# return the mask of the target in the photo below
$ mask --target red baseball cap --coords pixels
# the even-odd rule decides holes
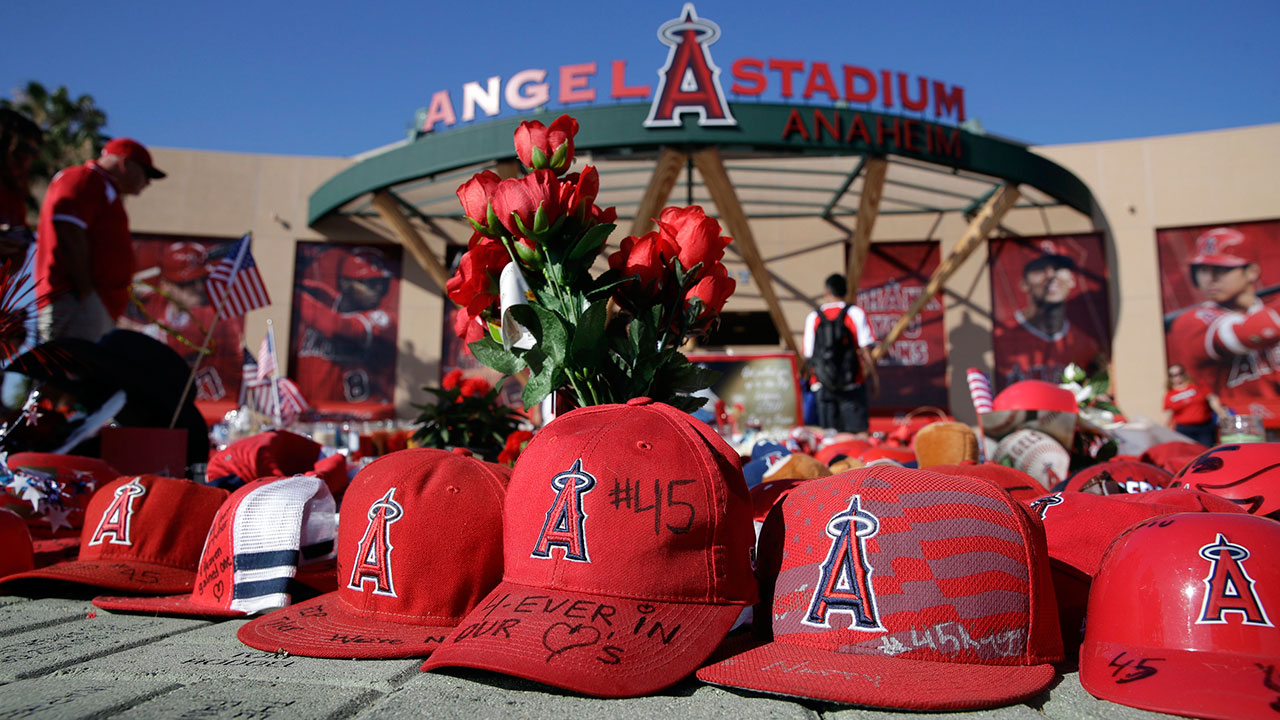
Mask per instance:
[[[1138,522],[1180,512],[1241,512],[1229,502],[1205,493],[1182,489],[1165,489],[1141,493],[1106,495],[1072,491],[1059,492],[1045,495],[1030,503],[1031,508],[1043,519],[1065,647],[1075,649],[1080,643],[1091,580],[1096,575],[1105,550],[1125,529]]]
[[[1240,231],[1230,228],[1220,227],[1206,231],[1197,237],[1195,243],[1195,255],[1191,261],[1191,265],[1205,265],[1225,267],[1241,267],[1259,262],[1259,253],[1255,241]]]
[[[506,468],[460,454],[437,449],[411,449],[385,455],[362,469],[346,492],[338,533],[337,590],[254,619],[240,628],[237,637],[248,646],[272,652],[284,650],[297,655],[342,658],[386,658],[421,656],[432,652],[498,581],[502,573],[502,508],[510,473]]]
[[[48,579],[141,594],[169,594],[192,590],[203,543],[219,507],[229,494],[226,490],[196,483],[189,480],[151,475],[121,477],[99,489],[93,496],[86,511],[78,559],[7,577],[0,581],[1,589],[11,589],[15,579]]]
[[[286,477],[297,474],[315,474],[324,479],[334,497],[340,499],[347,483],[347,472],[345,458],[338,456],[321,457],[323,447],[309,438],[284,430],[272,430],[241,439],[211,454],[206,473],[209,481],[236,484],[267,477]]]
[[[1044,494],[1047,489],[1034,477],[1022,471],[997,463],[987,462],[979,464],[938,465],[929,467],[929,471],[950,475],[961,475],[989,482],[1007,492],[1016,500],[1027,503]]]
[[[774,505],[782,494],[807,481],[806,479],[795,478],[760,484],[750,488],[749,492],[753,510],[753,521],[758,522],[763,522]]]
[[[1200,455],[1176,474],[1175,480],[1186,487],[1210,493],[1231,501],[1250,513],[1280,520],[1280,442],[1219,445]]]
[[[502,580],[423,666],[424,670],[461,665],[500,672],[599,697],[641,696],[665,688],[688,676],[711,655],[743,610],[758,599],[750,556],[754,541],[751,503],[736,453],[709,426],[668,405],[637,397],[623,405],[602,405],[578,409],[556,418],[534,437],[516,463],[504,512],[504,568]]]
[[[1078,406],[1072,392],[1047,381],[1037,380],[1023,380],[1012,384],[996,395],[993,401],[993,412],[1013,410],[1040,410],[1078,414]]]
[[[1081,469],[1068,478],[1065,485],[1062,489],[1066,491],[1091,493],[1097,495],[1108,495],[1130,493],[1141,493],[1174,486],[1175,482],[1172,474],[1161,468],[1149,463],[1137,461],[1111,460]]]
[[[142,166],[149,178],[154,179],[162,179],[167,175],[155,167],[149,152],[141,143],[129,138],[115,138],[106,143],[102,151],[101,155],[116,155],[137,163]]]
[[[205,277],[207,273],[206,263],[207,259],[207,251],[205,247],[195,242],[185,241],[170,243],[166,246],[160,261],[160,269],[162,277],[172,282],[179,283],[185,283]]]
[[[1146,449],[1139,458],[1143,462],[1156,465],[1171,473],[1177,473],[1198,456],[1208,450],[1208,446],[1196,442],[1184,441],[1172,441],[1154,445]]]
[[[92,602],[102,609],[200,617],[239,617],[290,604],[289,586],[299,564],[308,560],[318,561],[332,555],[336,530],[336,507],[331,494],[320,478],[300,475],[288,478],[267,478],[244,485],[222,504],[205,541],[192,593],[149,597],[98,596]]]
[[[1155,711],[1207,718],[1275,718],[1279,682],[1275,674],[1280,653],[1280,564],[1280,522],[1244,514],[1193,513],[1171,515],[1133,526],[1107,551],[1090,593],[1087,626],[1079,660],[1081,685],[1093,695],[1114,702]]]
[[[806,482],[782,497],[762,527],[757,561],[764,595],[771,595],[771,614],[757,610],[757,621],[772,617],[772,640],[697,671],[701,681],[776,694],[884,708],[916,710],[951,710],[999,706],[1030,698],[1042,692],[1055,678],[1053,664],[1063,657],[1042,526],[1029,509],[989,483],[976,479],[887,466],[864,468]]]
[[[0,578],[33,570],[33,550],[31,537],[25,522],[16,514],[0,507],[0,548],[4,548],[0,555]]]
[[[49,453],[22,452],[8,455],[4,462],[11,471],[22,471],[49,484],[42,503],[44,513],[34,512],[31,507],[22,508],[18,513],[26,518],[34,540],[38,543],[48,539],[70,535],[77,538],[84,523],[84,511],[96,488],[120,477],[120,473],[100,459],[87,457]]]

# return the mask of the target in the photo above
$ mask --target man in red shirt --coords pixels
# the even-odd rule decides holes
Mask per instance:
[[[1216,394],[1224,406],[1235,411],[1260,416],[1268,428],[1280,428],[1280,311],[1274,306],[1264,304],[1257,294],[1257,285],[1261,276],[1259,239],[1230,228],[1214,228],[1197,237],[1191,265],[1192,282],[1206,298],[1204,302],[1179,315],[1172,323],[1168,336],[1171,362],[1184,366],[1194,380]]]
[[[826,388],[815,382],[817,397],[819,424],[826,428],[855,433],[865,432],[869,427],[867,386],[870,385],[872,397],[879,395],[879,379],[868,349],[877,342],[864,311],[856,305],[847,305],[843,300],[847,292],[847,279],[841,274],[832,274],[825,280],[824,302],[817,310],[811,311],[804,322],[803,352],[806,359],[813,359],[819,324],[819,312],[829,321],[843,316],[843,320],[856,344],[857,370],[857,385],[848,389]]]
[[[1010,322],[996,325],[993,332],[993,348],[998,361],[997,376],[1001,388],[1022,380],[1035,379],[1058,383],[1066,366],[1073,363],[1091,373],[1098,368],[1103,344],[1091,332],[1087,318],[1078,318],[1071,310],[1069,300],[1077,285],[1075,260],[1063,253],[1060,247],[1050,239],[1039,242],[1042,253],[1024,266],[1019,287],[1027,296],[1027,304],[1016,312]]]
[[[40,308],[40,340],[64,337],[77,337],[95,341],[115,327],[115,320],[123,314],[128,303],[128,289],[134,269],[132,242],[122,196],[140,194],[152,180],[166,175],[155,167],[146,148],[134,140],[119,137],[107,143],[98,159],[60,171],[52,180],[44,198],[37,237],[35,271]]]

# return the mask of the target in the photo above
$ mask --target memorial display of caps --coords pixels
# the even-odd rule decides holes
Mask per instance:
[[[1128,493],[1140,493],[1172,487],[1175,482],[1172,474],[1159,467],[1148,463],[1128,460],[1114,460],[1100,463],[1079,470],[1066,480],[1064,485],[1052,489],[1073,492],[1084,492],[1099,495],[1108,495]]]
[[[15,581],[40,580],[61,581],[131,593],[160,595],[191,591],[206,536],[218,509],[229,494],[226,490],[198,484],[188,480],[151,475],[122,477],[101,487],[92,497],[86,510],[78,558],[0,579],[0,591],[11,590]],[[24,583],[23,590],[29,594],[39,594],[44,587],[36,583]]]
[[[504,513],[504,568],[502,580],[423,665],[424,670],[460,666],[496,671],[599,697],[630,697],[658,691],[690,675],[717,648],[743,609],[758,599],[750,556],[754,542],[752,507],[736,453],[710,427],[665,404],[638,397],[623,405],[601,405],[574,410],[553,420],[526,447],[514,469]]]
[[[1043,521],[1065,647],[1072,652],[1080,642],[1091,580],[1096,575],[1103,555],[1107,548],[1124,530],[1138,522],[1166,515],[1185,512],[1243,513],[1228,501],[1206,493],[1178,488],[1131,494],[1123,493],[1107,496],[1085,492],[1064,491],[1045,495],[1031,502],[1030,506]]]
[[[244,485],[222,504],[204,543],[193,590],[190,594],[134,597],[98,596],[92,602],[102,609],[188,616],[239,617],[290,604],[290,583],[301,563],[325,558],[333,553],[336,528],[335,503],[323,480],[308,475],[285,478],[267,478]]]
[[[256,618],[240,628],[237,636],[245,645],[270,652],[283,650],[296,655],[338,658],[387,658],[420,656],[430,654],[502,577],[502,509],[510,472],[504,467],[454,452],[426,448],[405,450],[384,455],[361,470],[347,490],[339,521],[337,556],[338,590]]]
[[[1091,589],[1086,630],[1079,661],[1081,683],[1093,696],[1143,709],[1206,718],[1275,718],[1280,685],[1276,676],[1280,647],[1280,562],[1280,523],[1244,514],[1193,513],[1169,515],[1133,526],[1108,549]]]
[[[1176,481],[1186,487],[1206,492],[1226,498],[1239,505],[1249,513],[1280,520],[1280,442],[1220,445],[1198,456],[1174,476]]]
[[[346,459],[340,455],[322,457],[322,446],[308,438],[285,430],[272,430],[241,439],[212,454],[205,471],[209,483],[233,488],[250,481],[267,477],[285,477],[300,474],[312,474],[323,478],[335,499],[340,499],[347,483]]]
[[[1055,678],[1053,664],[1063,657],[1043,529],[1029,509],[992,484],[972,478],[891,467],[870,467],[803,483],[782,497],[762,527],[757,562],[769,615],[758,610],[756,623],[771,622],[772,640],[697,671],[704,682],[802,698],[906,710],[957,710],[1011,704],[1040,694]]]
[[[1048,490],[1039,481],[1022,471],[997,463],[987,462],[978,464],[935,465],[927,469],[931,471],[948,475],[961,475],[989,482],[1005,490],[1016,500],[1026,503],[1044,494]]]

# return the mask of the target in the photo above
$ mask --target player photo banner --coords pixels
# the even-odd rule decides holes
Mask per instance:
[[[303,395],[322,416],[356,419],[384,419],[393,416],[402,248],[394,245],[357,245],[299,242],[297,248],[290,348],[290,373]]]
[[[993,309],[994,384],[997,392],[1020,380],[1031,379],[1060,382],[1063,369],[1073,362],[1091,375],[1107,368],[1110,356],[1110,313],[1108,299],[1108,272],[1102,234],[1095,234],[993,239],[990,243],[989,260]]]
[[[165,343],[193,366],[210,327],[214,332],[207,353],[200,363],[194,386],[197,403],[205,409],[212,403],[233,403],[238,399],[241,380],[243,317],[215,320],[215,311],[205,290],[205,280],[211,268],[235,247],[238,238],[201,238],[159,235],[135,235],[133,242],[136,270],[131,291],[131,302],[120,322],[121,326],[144,333]]]
[[[881,411],[906,411],[925,405],[946,408],[948,401],[946,382],[946,354],[942,299],[940,295],[928,301],[922,312],[893,345],[877,365],[880,381],[880,396],[872,402],[872,407]],[[865,312],[877,338],[884,338],[903,313],[920,294],[939,263],[940,251],[938,242],[918,242],[876,243],[871,245],[858,292],[858,304]]]
[[[1168,365],[1183,365],[1192,381],[1217,394],[1223,405],[1236,412],[1257,415],[1268,429],[1280,429],[1280,219],[1160,230],[1156,230]]]

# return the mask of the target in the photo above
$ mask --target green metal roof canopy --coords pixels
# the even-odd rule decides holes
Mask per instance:
[[[857,215],[856,210],[840,204],[861,166],[852,169],[751,166],[755,160],[884,156],[896,167],[908,167],[910,178],[890,176],[880,214],[972,211],[1002,183],[1028,186],[1039,194],[1027,194],[1021,207],[1064,205],[1092,217],[1096,203],[1086,185],[1066,169],[1034,153],[1021,144],[917,118],[852,109],[807,105],[730,103],[738,126],[703,127],[686,114],[682,128],[648,128],[643,125],[648,105],[628,104],[567,109],[581,124],[574,143],[578,154],[590,153],[602,176],[610,173],[607,160],[646,159],[668,146],[689,150],[718,146],[744,195],[742,203],[752,217],[784,217]],[[394,189],[403,201],[402,187],[441,185],[407,203],[424,217],[462,217],[452,191],[472,173],[497,161],[514,158],[512,136],[519,123],[534,116],[547,122],[559,112],[503,118],[428,135],[360,161],[327,181],[309,197],[309,225],[337,211],[361,212],[353,202],[379,190]],[[619,217],[627,217],[628,200],[601,197],[601,205],[617,205]],[[603,191],[643,190],[644,182],[627,187],[601,187]],[[807,174],[812,184],[796,181]],[[696,199],[690,178],[689,197]],[[778,179],[790,173],[787,183]]]

